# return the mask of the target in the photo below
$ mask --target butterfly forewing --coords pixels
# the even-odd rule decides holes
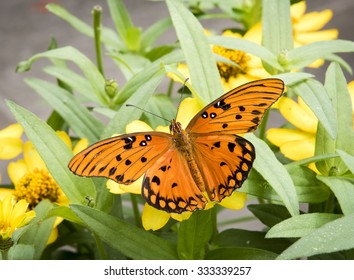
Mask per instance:
[[[98,142],[74,156],[68,165],[70,170],[74,173],[81,176],[90,176],[105,177],[113,180],[118,183],[129,184],[133,182],[143,175],[146,171],[160,156],[166,152],[171,145],[172,138],[170,134],[159,132],[140,132],[138,133],[126,134],[106,139]]]
[[[255,130],[261,121],[266,110],[282,95],[284,88],[284,82],[279,79],[271,78],[256,81],[245,84],[230,91],[208,105],[193,118],[189,124],[186,130],[195,133],[218,134],[241,134]]]
[[[238,135],[204,135],[194,139],[194,152],[206,185],[206,189],[210,200],[216,201],[220,201],[225,197],[230,196],[235,189],[239,188],[247,177],[252,167],[253,162],[255,158],[255,150],[253,144]]]

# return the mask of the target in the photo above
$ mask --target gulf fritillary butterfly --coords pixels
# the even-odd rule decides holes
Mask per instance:
[[[73,157],[69,164],[69,169],[74,173],[81,176],[95,176],[109,178],[120,184],[130,184],[135,181],[145,173],[142,186],[142,195],[148,204],[158,209],[172,213],[179,213],[204,208],[208,201],[206,196],[212,201],[220,201],[224,198],[231,195],[234,190],[240,187],[250,172],[255,156],[254,146],[250,142],[235,134],[241,134],[255,130],[261,121],[265,112],[283,93],[284,84],[281,79],[269,78],[248,83],[231,90],[208,105],[197,114],[190,122],[185,130],[175,120],[171,121],[170,134],[155,131],[132,133],[109,138],[98,142],[89,147]]]

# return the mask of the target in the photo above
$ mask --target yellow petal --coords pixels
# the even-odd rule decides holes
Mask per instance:
[[[190,121],[203,107],[203,105],[199,102],[197,98],[185,98],[181,103],[178,109],[177,117],[176,120],[181,123],[182,127],[186,128]]]
[[[256,43],[260,45],[262,40],[262,27],[261,22],[260,22],[256,24],[244,34],[243,39]]]
[[[291,17],[296,20],[298,20],[305,14],[306,8],[306,3],[304,0],[293,5],[291,5]]]
[[[338,38],[338,30],[336,29],[327,29],[329,30],[324,30],[312,32],[302,33],[296,33],[294,37],[295,42],[296,41],[295,45],[297,46],[307,44],[314,42],[321,41],[329,40],[333,40]]]
[[[129,185],[119,184],[112,180],[108,180],[106,184],[106,186],[109,190],[111,193],[118,194],[128,193],[141,194],[141,192],[143,176],[141,176],[138,180],[133,183]]]
[[[159,210],[145,203],[142,214],[142,223],[145,230],[157,230],[163,227],[168,221],[170,217],[170,214],[164,211]]]
[[[292,160],[300,160],[314,156],[315,146],[315,138],[311,138],[311,139],[295,141],[288,142],[284,144],[280,147],[280,151],[288,158]]]
[[[5,128],[1,130],[0,131],[0,138],[21,138],[21,137],[23,133],[23,129],[20,124],[16,123],[11,125],[10,125]]]
[[[273,144],[279,147],[289,142],[303,140],[311,139],[315,137],[314,135],[300,130],[295,129],[279,128],[271,128],[266,132],[266,136],[269,141]]]
[[[8,166],[8,174],[10,179],[15,186],[21,178],[29,172],[30,172],[24,160],[22,159],[15,162],[10,162]]]
[[[138,120],[134,120],[126,126],[126,133],[142,132],[149,131],[153,131],[153,129],[146,123],[142,121]]]
[[[6,137],[4,138],[0,138],[0,160],[6,160],[17,157],[22,151],[22,140],[17,138]]]
[[[73,154],[75,155],[86,148],[87,148],[89,143],[88,144],[88,140],[87,138],[83,138],[79,140],[76,144],[73,149]]]
[[[292,124],[298,128],[307,132],[312,133],[316,133],[317,127],[317,119],[314,119],[313,116],[308,114],[306,110],[305,110],[297,103],[291,99],[286,97],[283,97],[279,102],[279,109],[282,115]]]
[[[4,188],[0,188],[0,201],[2,201],[6,196],[13,195],[14,191],[14,189]],[[1,221],[1,217],[0,215],[0,219]]]
[[[49,237],[46,245],[48,245],[54,242],[58,237],[58,228],[56,227],[54,227],[51,232],[50,236]]]
[[[34,147],[31,142],[27,141],[24,145],[24,160],[28,168],[32,173],[33,171],[33,170],[37,168],[43,170],[47,170],[47,168],[44,162],[40,156],[37,151]]]
[[[1,205],[2,203],[2,220],[5,225],[9,225],[10,223],[11,213],[12,213],[14,202],[15,204],[14,198],[12,195],[8,195],[10,196],[7,196],[3,199]]]
[[[66,132],[64,131],[56,131],[56,133],[63,142],[72,150],[72,143],[70,138]]]
[[[224,207],[235,210],[239,210],[242,209],[245,205],[245,204],[247,197],[246,193],[245,193],[234,191],[231,195],[231,196],[224,198],[219,204],[223,206]]]
[[[294,27],[297,32],[301,32],[316,31],[321,29],[330,21],[333,16],[333,12],[331,10],[327,9],[319,12],[311,12],[304,15],[297,23]]]
[[[348,83],[348,90],[350,93],[352,97],[353,100],[354,98],[354,81],[352,81]]]
[[[183,212],[179,214],[175,213],[171,213],[171,218],[172,218],[180,222],[183,222],[181,221],[186,220],[190,218],[190,216],[194,213],[192,212]]]

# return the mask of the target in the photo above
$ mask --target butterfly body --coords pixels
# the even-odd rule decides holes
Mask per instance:
[[[131,184],[143,175],[142,194],[147,203],[158,209],[173,213],[178,213],[200,209],[204,209],[208,201],[220,201],[224,198],[230,196],[235,189],[239,188],[246,179],[252,167],[255,156],[255,150],[251,142],[237,135],[255,130],[262,118],[266,109],[280,97],[284,88],[283,82],[278,79],[264,79],[243,85],[225,94],[208,105],[193,118],[185,129],[175,120],[171,121],[170,134],[156,131],[132,133],[109,138],[94,144],[78,154],[69,162],[69,169],[74,173],[81,176],[94,176],[105,177],[122,184]]]

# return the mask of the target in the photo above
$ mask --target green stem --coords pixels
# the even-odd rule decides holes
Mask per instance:
[[[142,226],[141,222],[140,211],[139,213],[138,203],[135,195],[134,194],[130,194],[131,199],[132,203],[133,210],[135,221],[137,226],[140,227]]]
[[[265,141],[265,136],[267,124],[269,116],[269,110],[267,110],[264,114],[263,119],[260,125],[258,130],[259,134],[259,138]]]
[[[173,86],[174,86],[174,82],[171,78],[170,80],[167,91],[167,96],[170,97],[172,96]]]
[[[334,212],[335,204],[335,197],[333,193],[330,193],[330,194],[326,202],[325,201],[324,209],[324,213],[332,213]]]
[[[92,12],[93,14],[93,24],[94,36],[96,55],[97,67],[101,74],[104,76],[103,64],[102,61],[101,42],[101,20],[102,10],[101,6],[97,5],[93,8]]]
[[[246,217],[235,218],[237,219],[232,219],[224,221],[219,222],[218,225],[221,226],[231,225],[234,224],[244,222],[256,220],[257,219],[253,216],[244,216]]]
[[[98,251],[99,256],[101,260],[107,260],[108,258],[102,242],[98,235],[94,233],[94,235]]]

